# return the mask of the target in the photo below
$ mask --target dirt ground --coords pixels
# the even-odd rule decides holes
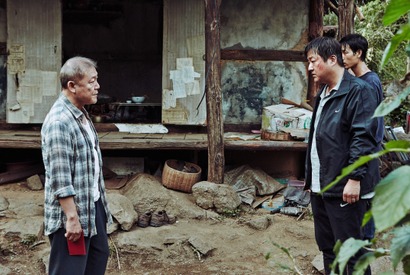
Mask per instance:
[[[262,209],[255,211],[248,209],[234,217],[222,216],[218,218],[197,220],[193,219],[179,219],[175,224],[158,227],[141,228],[135,225],[129,232],[117,231],[110,235],[109,239],[111,253],[106,274],[110,275],[129,274],[293,274],[294,265],[304,274],[319,274],[311,264],[315,256],[319,254],[314,238],[312,217],[308,214],[298,221],[296,217],[279,214],[271,214]],[[40,234],[38,239],[29,239],[0,229],[0,274],[46,274],[45,265],[49,251],[49,245],[46,238]],[[24,204],[42,207],[43,201],[43,191],[30,191],[24,183],[0,184],[0,194],[8,199],[11,207]],[[269,227],[264,230],[256,230],[249,226],[249,220],[265,217],[269,220]],[[17,222],[18,218],[8,215],[4,215],[0,213],[0,224]],[[202,243],[202,247],[208,247],[205,254],[194,247],[195,242]],[[284,251],[278,248],[274,244],[281,246],[288,250],[291,257],[288,257]],[[270,259],[265,258],[269,253]]]

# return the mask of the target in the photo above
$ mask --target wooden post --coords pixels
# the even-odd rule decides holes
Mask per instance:
[[[224,153],[224,134],[222,110],[221,77],[221,71],[220,34],[220,8],[221,0],[205,0],[205,27],[206,61],[206,86],[205,90],[206,94],[207,118],[208,148],[208,181],[220,184],[224,181],[223,177],[224,173],[225,158]]]
[[[310,41],[317,37],[323,36],[323,27],[324,5],[324,0],[310,0],[309,17],[309,30],[308,37],[309,41]],[[310,73],[308,75],[308,87],[307,98],[308,104],[313,107],[314,103],[314,99],[317,91],[319,87],[314,81]]]
[[[337,39],[339,40],[346,35],[354,32],[354,0],[339,0],[338,13],[339,13],[338,22],[338,34]]]

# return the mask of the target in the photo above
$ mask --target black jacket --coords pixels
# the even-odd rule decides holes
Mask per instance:
[[[339,88],[324,105],[319,123],[316,130],[316,142],[320,165],[320,185],[322,189],[336,178],[340,174],[342,169],[356,161],[359,157],[377,152],[376,130],[377,132],[377,120],[371,118],[378,104],[375,94],[367,83],[345,71],[341,84]],[[375,186],[380,180],[378,161],[374,160],[352,172],[349,176],[343,179],[332,188],[323,194],[327,197],[342,197],[345,184],[349,178],[361,181],[360,195],[368,194],[373,191]],[[316,113],[321,99],[319,95],[317,97],[310,130],[309,143],[306,158],[305,176],[306,182],[305,189],[310,188],[312,179],[310,154]]]

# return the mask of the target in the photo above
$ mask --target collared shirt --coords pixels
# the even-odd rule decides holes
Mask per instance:
[[[95,129],[92,125],[91,127],[95,135],[95,146],[91,141],[89,136],[81,125],[82,120],[87,113],[85,110],[81,111],[76,107],[62,94],[61,94],[46,117],[41,130],[42,144],[42,152],[43,160],[46,172],[45,187],[45,211],[44,215],[45,221],[45,234],[48,235],[65,226],[66,222],[66,217],[62,209],[58,199],[73,196],[77,209],[81,225],[85,236],[92,236],[96,234],[94,194],[93,190],[94,180],[94,162],[97,161],[102,168],[101,153]],[[101,198],[107,214],[107,221],[111,223],[111,217],[109,213],[105,196],[103,177],[101,171],[98,178],[99,182]],[[93,153],[93,147],[97,150],[99,158],[96,160]]]
[[[321,191],[320,184],[320,160],[317,149],[316,142],[316,130],[319,123],[321,114],[324,106],[334,93],[336,93],[339,88],[343,78],[341,78],[333,89],[326,96],[326,91],[329,85],[325,85],[320,95],[321,100],[316,113],[316,118],[314,124],[314,129],[311,148],[311,152],[312,174],[312,183],[311,188],[312,192],[317,193]]]

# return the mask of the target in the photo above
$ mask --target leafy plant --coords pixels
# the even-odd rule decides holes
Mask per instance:
[[[400,261],[403,265],[403,269],[406,274],[410,274],[410,180],[410,166],[405,165],[396,169],[387,175],[376,187],[371,210],[364,216],[363,225],[373,216],[377,232],[391,232],[392,236],[390,250],[380,248],[373,250],[369,249],[370,242],[351,238],[342,243],[337,243],[334,249],[337,255],[334,263],[332,269],[333,274],[341,274],[344,267],[349,259],[361,248],[368,248],[368,252],[361,257],[356,264],[354,274],[363,274],[367,267],[376,259],[381,256],[390,255],[393,269],[396,270]],[[390,141],[385,145],[385,149],[379,152],[366,156],[362,156],[354,163],[344,168],[339,176],[321,192],[324,192],[335,185],[343,178],[362,165],[385,154],[393,152],[401,152],[410,153],[410,142],[402,140]],[[383,68],[389,61],[393,54],[401,43],[407,42],[407,49],[410,49],[410,20],[407,19],[390,41],[384,52],[380,67]],[[410,0],[391,0],[386,8],[386,12],[383,18],[383,24],[387,25],[395,23],[404,15],[410,12]],[[388,114],[400,106],[402,102],[410,93],[410,87],[406,86],[397,98],[385,100],[376,110],[374,116],[383,116]],[[410,56],[410,51],[407,51],[407,55]]]

